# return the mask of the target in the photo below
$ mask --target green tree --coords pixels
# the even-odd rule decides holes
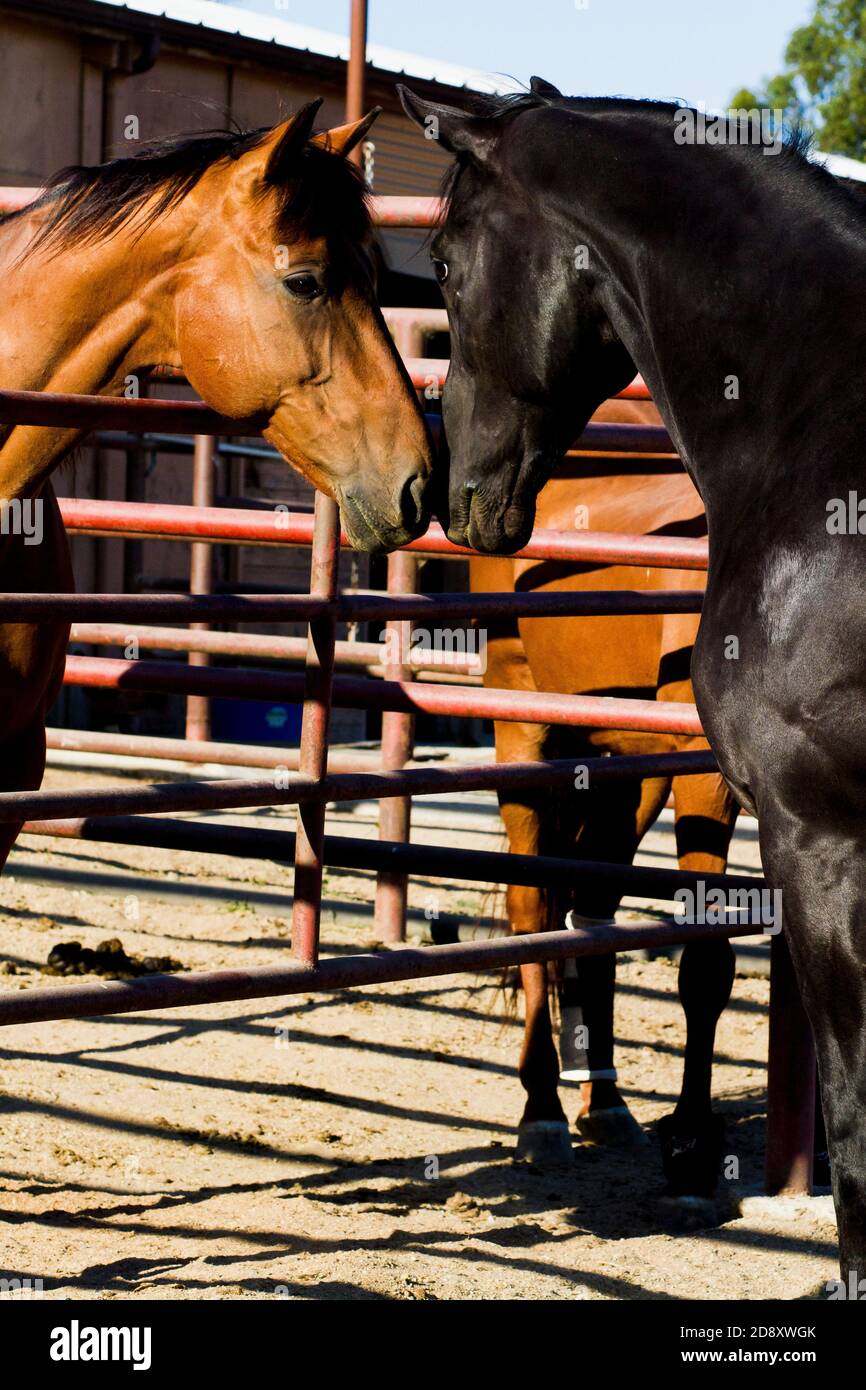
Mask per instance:
[[[732,98],[731,107],[766,107],[783,110],[786,122],[802,124],[814,131],[823,151],[866,159],[866,0],[816,0],[815,12],[810,22],[793,31],[784,54],[785,71],[765,82],[763,89],[756,93],[743,88]]]

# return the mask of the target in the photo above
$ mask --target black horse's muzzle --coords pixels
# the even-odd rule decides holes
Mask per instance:
[[[447,530],[448,538],[454,543],[488,554],[511,554],[523,548],[531,537],[535,515],[534,498],[526,505],[518,504],[511,500],[503,502],[493,498],[483,489],[467,484],[459,490],[456,508],[452,503]]]

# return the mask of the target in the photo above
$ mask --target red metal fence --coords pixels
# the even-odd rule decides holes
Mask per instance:
[[[18,622],[68,616],[79,641],[109,645],[136,635],[145,647],[189,652],[190,663],[69,656],[67,682],[123,690],[175,691],[188,697],[187,741],[51,730],[48,745],[284,769],[281,776],[81,791],[0,793],[0,821],[24,821],[27,832],[295,862],[291,961],[285,965],[0,993],[0,1024],[88,1016],[326,989],[756,933],[748,921],[689,926],[655,921],[365,954],[319,960],[319,923],[324,863],[378,870],[376,919],[385,941],[405,940],[407,874],[423,873],[474,881],[544,884],[602,880],[630,893],[670,899],[678,887],[757,887],[761,880],[417,846],[409,843],[411,797],[420,793],[573,784],[574,761],[410,768],[413,715],[422,712],[602,728],[700,733],[697,711],[688,704],[481,689],[469,658],[418,670],[383,663],[377,644],[337,642],[337,623],[377,620],[396,632],[408,622],[497,616],[699,612],[701,591],[630,593],[415,594],[416,555],[465,556],[437,527],[389,559],[388,593],[337,592],[337,561],[342,537],[336,506],[319,495],[313,515],[212,506],[213,439],[256,433],[260,422],[224,419],[201,403],[0,391],[0,422],[195,435],[193,506],[75,500],[60,503],[70,533],[192,540],[191,592],[172,595],[0,595],[0,619]],[[815,1097],[803,1076],[812,1070],[809,1036],[781,938],[773,938],[768,1185],[772,1190],[808,1188]],[[522,554],[538,558],[705,570],[707,546],[700,540],[538,530]],[[312,547],[309,595],[210,594],[210,550],[214,543]],[[210,743],[206,702],[213,695],[301,700],[302,732],[298,753]],[[359,753],[338,755],[328,768],[328,719],[333,704],[383,712],[381,770]],[[247,831],[170,819],[165,812],[275,805],[298,806],[297,833]],[[710,753],[584,759],[590,782],[662,774],[699,774],[716,767]],[[447,364],[420,356],[424,330],[444,328],[442,311],[388,310],[393,331],[417,387],[441,384]],[[673,452],[667,432],[657,427],[590,425],[574,451]],[[331,800],[380,799],[379,842],[324,836],[325,805]],[[377,198],[376,219],[389,226],[428,226],[438,207],[433,199]],[[307,621],[309,640],[207,631],[209,622]],[[220,655],[305,661],[298,673],[207,665]],[[0,190],[0,208],[29,201],[33,190]],[[639,379],[623,395],[648,398]],[[365,674],[334,674],[337,666],[365,667]]]

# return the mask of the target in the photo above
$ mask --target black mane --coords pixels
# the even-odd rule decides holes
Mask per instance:
[[[671,122],[677,112],[690,109],[687,103],[622,97],[585,97],[547,96],[540,93],[521,91],[502,95],[471,93],[462,98],[462,107],[468,115],[489,119],[496,119],[520,114],[524,111],[544,108],[602,114],[652,114]],[[861,216],[864,198],[810,158],[814,144],[814,135],[802,125],[785,130],[779,155],[763,162],[773,170],[781,170],[793,177],[806,177],[831,200],[850,211],[852,204]],[[440,186],[442,209],[440,224],[446,217],[461,173],[467,161],[459,156],[446,170]],[[748,152],[751,147],[727,146],[736,149],[743,148]],[[707,120],[712,120],[714,115],[707,113]]]
[[[139,236],[190,194],[204,173],[221,159],[236,160],[257,146],[270,131],[265,128],[254,130],[215,130],[149,144],[134,153],[93,166],[69,166],[52,177],[37,201],[0,217],[0,227],[36,209],[48,208],[48,214],[27,252],[44,245],[86,244],[109,238],[133,222]],[[312,236],[324,236],[354,245],[364,241],[371,230],[366,186],[354,163],[309,143],[303,153],[299,176],[278,189],[277,230],[289,237],[293,231]]]

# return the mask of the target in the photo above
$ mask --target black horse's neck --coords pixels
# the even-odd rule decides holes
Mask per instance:
[[[579,101],[556,115],[563,126],[561,147],[545,172],[559,171],[543,197],[553,197],[557,214],[570,216],[574,236],[604,268],[597,292],[610,323],[644,376],[708,508],[778,487],[779,475],[821,468],[823,487],[847,464],[862,430],[858,417],[866,395],[866,221],[856,203],[822,170],[808,164],[796,148],[765,155],[761,147],[676,145],[667,109],[633,105],[627,119],[619,112],[585,114]]]

